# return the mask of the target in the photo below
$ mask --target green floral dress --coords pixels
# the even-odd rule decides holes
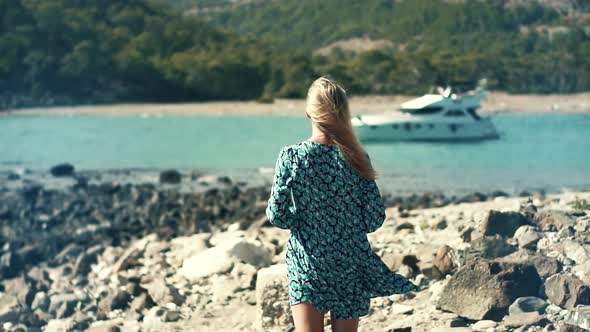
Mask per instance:
[[[289,290],[289,299],[291,306],[308,300],[322,313],[330,311],[339,319],[351,319],[369,314],[370,298],[415,291],[419,288],[402,275],[392,272],[376,253],[372,250],[366,234],[376,231],[385,221],[385,209],[376,181],[364,179],[354,171],[337,146],[305,140],[297,144],[283,147],[276,162],[271,192],[266,209],[266,214],[272,225],[284,229],[290,229],[286,255]]]

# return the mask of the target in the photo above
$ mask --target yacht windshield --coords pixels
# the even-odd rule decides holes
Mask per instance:
[[[419,115],[434,114],[439,112],[442,111],[443,107],[439,107],[434,106],[430,107],[426,107],[419,109],[400,109],[400,111],[414,114]]]
[[[468,108],[467,110],[468,112],[474,119],[479,120],[482,118],[476,113],[476,108]]]

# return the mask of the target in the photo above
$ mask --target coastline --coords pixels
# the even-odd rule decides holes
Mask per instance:
[[[225,101],[174,103],[123,103],[99,105],[59,106],[26,108],[1,111],[0,116],[15,115],[140,115],[148,116],[153,115],[295,115],[302,114],[305,107],[305,99],[277,99],[272,103],[261,103],[254,101]],[[513,112],[524,113],[555,113],[559,112],[590,113],[590,93],[540,95],[540,94],[513,95],[503,92],[491,91],[488,99],[482,102],[481,113]],[[368,95],[364,96],[352,96],[350,100],[351,114],[376,114],[388,112],[397,109],[400,104],[417,96],[391,95]]]

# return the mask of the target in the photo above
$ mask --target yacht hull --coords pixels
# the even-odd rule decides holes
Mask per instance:
[[[404,120],[398,119],[388,121],[384,120],[371,123],[367,123],[357,118],[353,118],[353,125],[360,141],[365,142],[369,142],[412,141],[456,141],[460,142],[471,141],[478,141],[492,139],[498,139],[499,135],[495,127],[489,118],[485,118],[475,121],[439,121],[417,120]]]

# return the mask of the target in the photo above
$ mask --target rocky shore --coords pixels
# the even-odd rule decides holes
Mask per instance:
[[[28,180],[26,174],[3,173],[0,179],[0,331],[181,331],[293,331],[287,299],[285,252],[288,232],[269,225],[264,214],[270,187],[235,183],[231,178],[167,171],[159,174],[158,183],[133,183],[92,178],[64,164],[51,169],[52,177],[67,184],[61,187]],[[372,299],[370,315],[361,318],[360,331],[587,331],[590,324],[590,192],[553,194],[525,193],[518,197],[511,197],[501,191],[457,197],[426,193],[407,197],[384,196],[388,218],[377,232],[367,234],[372,246],[393,271],[404,274],[422,287],[419,292]],[[179,188],[188,181],[200,183],[202,190],[188,191]]]

